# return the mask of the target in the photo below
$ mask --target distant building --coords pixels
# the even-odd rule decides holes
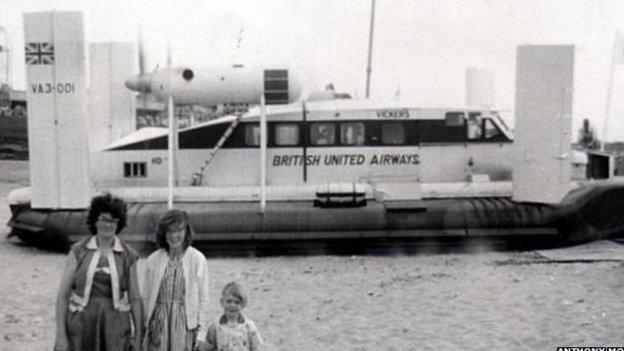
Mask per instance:
[[[613,142],[609,143],[605,143],[604,148],[607,153],[613,155],[614,159],[614,175],[620,176],[624,176],[624,142]]]
[[[336,92],[333,84],[329,83],[323,91],[314,91],[308,95],[307,101],[323,101],[327,100],[346,99],[352,99],[351,95],[347,93],[342,93]]]
[[[26,111],[27,107],[26,96],[26,91],[15,90],[11,89],[7,84],[0,86],[0,117],[11,117],[24,118],[23,122],[25,125]]]
[[[175,105],[175,117],[178,122],[178,128],[182,129],[200,123],[226,115],[243,113],[247,112],[250,106],[249,104],[228,104],[224,105],[207,106],[199,105]],[[144,95],[137,95],[136,113],[137,119],[136,130],[146,127],[168,127],[168,111],[165,103],[157,99],[154,95],[148,94]]]
[[[584,147],[578,144],[572,144],[572,150],[582,153],[586,159],[578,162],[573,162],[573,173],[578,172],[582,172],[581,168],[575,169],[585,163],[585,175],[584,179],[609,179],[614,173],[610,168],[612,165],[611,160],[614,156],[608,152],[584,148]],[[576,174],[577,178],[572,179],[581,179]]]
[[[27,112],[26,107],[26,92],[11,89],[8,85],[3,85],[0,89],[0,159],[28,159],[28,153]]]
[[[26,91],[16,90],[11,90],[10,92],[9,99],[11,103],[11,108],[15,108],[19,106],[23,107],[25,110],[26,106]]]
[[[19,105],[24,111],[26,108],[26,91],[20,90],[15,90],[6,85],[7,84],[0,86],[0,108],[5,109],[16,109]]]

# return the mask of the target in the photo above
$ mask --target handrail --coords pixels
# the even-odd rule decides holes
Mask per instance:
[[[210,152],[206,160],[204,160],[204,164],[200,167],[198,171],[193,174],[192,179],[191,186],[201,186],[203,181],[203,174],[206,168],[210,163],[218,151],[223,145],[227,140],[239,123],[243,113],[239,113],[234,121],[233,121],[212,150]]]

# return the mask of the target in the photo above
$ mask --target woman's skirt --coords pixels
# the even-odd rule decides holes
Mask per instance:
[[[81,311],[72,312],[68,310],[66,317],[66,325],[70,351],[126,351],[130,349],[131,339],[131,321],[130,312],[122,312],[114,309],[111,297],[91,297],[87,306]]]

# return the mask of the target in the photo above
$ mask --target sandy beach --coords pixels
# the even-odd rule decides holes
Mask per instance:
[[[615,241],[602,241],[563,249],[504,252],[488,251],[464,253],[358,256],[302,256],[247,258],[210,258],[211,282],[211,317],[219,317],[218,299],[221,287],[230,280],[240,281],[249,291],[250,303],[244,314],[256,322],[266,342],[267,350],[475,350],[494,349],[517,350],[554,350],[556,346],[589,345],[624,345],[621,329],[624,324],[624,246]],[[21,162],[1,161],[0,169],[0,350],[51,350],[54,340],[54,304],[65,255],[23,246],[17,238],[5,239],[9,229],[5,224],[11,216],[5,201],[8,191],[28,183],[27,170]]]

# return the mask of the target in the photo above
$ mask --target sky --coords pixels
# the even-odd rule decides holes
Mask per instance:
[[[612,93],[607,141],[624,140],[624,64],[612,65],[616,32],[624,34],[624,0],[608,0],[376,0],[371,86],[371,98],[377,100],[396,100],[399,91],[399,99],[412,105],[431,106],[459,106],[465,103],[465,67],[483,68],[494,72],[496,85],[495,108],[514,113],[515,53],[517,45],[532,44],[575,45],[574,131],[579,129],[584,118],[589,118],[597,133],[602,137],[609,79],[612,75]],[[0,25],[5,29],[11,50],[11,81],[14,88],[25,89],[22,16],[24,12],[58,10],[79,10],[85,14],[85,37],[88,42],[137,41],[139,28],[143,31],[148,70],[165,64],[167,41],[171,42],[173,64],[194,66],[235,63],[284,63],[298,70],[305,96],[311,91],[322,89],[331,81],[338,91],[364,98],[371,0],[226,0],[1,0],[0,5]]]

